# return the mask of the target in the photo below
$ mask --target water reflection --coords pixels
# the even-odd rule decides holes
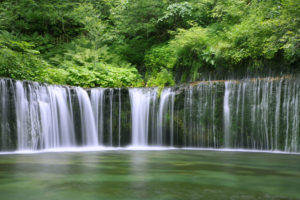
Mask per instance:
[[[132,181],[130,181],[130,187],[129,185],[130,190],[134,191],[139,191],[138,194],[139,197],[146,197],[148,193],[148,180],[149,182],[148,169],[147,163],[148,161],[148,155],[143,152],[132,152],[130,155],[130,166],[131,164],[130,171],[130,176],[132,177]]]
[[[22,199],[70,199],[74,200],[85,199],[152,199],[218,199],[222,197],[230,199],[270,199],[285,199],[290,198],[297,199],[300,182],[300,160],[299,155],[266,154],[260,153],[230,152],[174,150],[170,151],[115,151],[63,153],[52,153],[28,155],[0,155],[0,191],[1,199],[17,200]]]

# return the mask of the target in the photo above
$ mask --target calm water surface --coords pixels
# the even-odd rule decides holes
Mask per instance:
[[[72,153],[48,153],[21,155],[0,155],[0,200],[7,200],[77,200],[104,199],[115,200],[119,199],[132,200],[136,199],[141,200],[170,200],[229,199],[237,200],[242,199],[300,199],[300,155],[294,155],[259,153],[231,152],[178,150],[160,151],[121,151],[111,151]]]

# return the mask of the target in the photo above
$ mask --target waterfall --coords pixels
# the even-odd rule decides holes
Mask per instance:
[[[275,148],[277,151],[278,147],[278,138],[280,126],[280,114],[281,100],[281,96],[282,80],[281,80],[278,87],[276,87],[276,106],[275,119],[274,123],[275,123]]]
[[[104,116],[104,97],[106,89],[100,88],[98,89],[92,89],[91,92],[91,103],[94,115],[96,130],[96,132],[99,138],[99,144],[103,144],[104,132],[103,134]]]
[[[217,102],[223,99],[222,93],[218,92],[218,87],[214,84],[209,83],[209,84],[203,83],[196,86],[194,90],[195,99],[194,104],[195,104],[194,108],[189,106],[195,113],[185,121],[191,121],[195,124],[193,132],[194,136],[194,140],[193,145],[197,147],[206,147],[215,148],[220,146],[219,143],[217,132],[222,132],[222,130],[217,130],[218,127],[222,127],[218,122],[218,115],[220,111]],[[223,109],[223,104],[222,107]]]
[[[130,111],[127,106],[123,108],[122,103],[127,104],[126,99],[122,100],[123,89],[119,88],[119,89],[95,88],[90,90],[90,96],[93,113],[95,121],[96,131],[99,138],[99,145],[110,146],[121,146],[128,142],[126,141],[127,137],[127,130],[123,128],[128,126],[122,122],[124,117],[126,119],[127,112],[123,113],[123,110],[127,110]]]
[[[11,80],[1,79],[0,80],[0,130],[0,150],[9,150],[10,148],[14,143],[13,139],[14,135],[14,125],[12,122],[11,124],[13,112],[12,114],[11,110],[13,109],[12,106],[13,101],[10,101],[11,96],[10,93],[11,90],[13,91],[14,89],[15,88],[11,87],[13,84]],[[15,93],[13,92],[11,92],[11,93]]]
[[[175,96],[175,92],[172,92],[171,95],[170,113],[170,145],[173,146],[174,146],[174,106]]]
[[[298,80],[277,80],[267,79],[261,80],[257,79],[238,83],[225,83],[224,106],[224,123],[228,124],[224,131],[225,142],[229,134],[229,142],[234,143],[229,145],[230,148],[243,148],[267,150],[277,150],[296,151],[299,146],[299,114],[299,106],[298,101],[300,93]],[[243,99],[241,104],[239,99]],[[230,103],[226,103],[228,99]]]
[[[299,117],[300,113],[299,104],[299,92],[300,88],[299,84],[293,84],[292,89],[294,90],[293,95],[293,99],[291,103],[293,106],[292,110],[293,114],[292,123],[292,131],[291,148],[290,146],[291,151],[297,152],[299,149],[299,132],[300,122]],[[289,109],[288,107],[287,109]],[[288,148],[287,146],[286,148]]]
[[[0,79],[0,151],[6,151],[17,150],[21,151],[78,147],[116,146],[123,147],[128,145],[139,146],[160,146],[183,147],[216,148],[247,149],[295,152],[300,152],[300,81],[295,78],[282,78],[273,78],[249,79],[235,81],[216,81],[200,82],[196,84],[163,89],[161,92],[156,88],[105,89],[105,88],[84,89],[77,87],[57,86],[25,81],[15,81],[8,79]]]
[[[47,105],[41,101],[40,105],[42,106],[46,106],[46,110],[42,110],[40,106],[40,111],[41,110],[44,111],[44,115],[45,117],[49,111],[49,107],[52,114],[53,114],[53,118],[48,121],[53,121],[52,126],[56,127],[56,130],[58,130],[57,135],[60,141],[57,145],[51,147],[51,144],[47,144],[48,142],[46,138],[45,143],[45,148],[69,147],[75,144],[74,121],[72,116],[72,112],[71,102],[69,98],[70,94],[70,89],[66,88],[54,87],[50,86],[48,89],[51,103]],[[51,128],[49,132],[49,124],[46,117],[42,121],[45,125],[47,132],[47,136],[51,137],[52,133]],[[43,94],[46,95],[46,93]],[[48,97],[43,97],[46,98]]]
[[[80,88],[76,88],[76,93],[78,98],[80,109],[80,114],[82,122],[82,132],[84,135],[83,140],[83,144],[87,146],[97,146],[98,144],[98,135],[96,129],[95,121],[94,117],[90,100],[86,91]]]
[[[119,103],[118,101],[119,106],[118,115],[119,115],[118,118],[118,146],[121,147],[121,111],[122,113],[121,109],[122,111],[121,107],[122,109],[121,94],[121,89],[119,89],[118,98]]]
[[[165,121],[166,121],[165,119],[166,115],[165,114],[167,111],[169,100],[169,98],[171,94],[171,89],[169,88],[164,90],[163,90],[160,97],[159,109],[158,113],[157,122],[157,140],[156,144],[158,145],[162,145],[163,143],[163,138],[164,128],[166,124]]]
[[[230,82],[225,82],[225,86],[224,103],[224,145],[226,148],[230,148],[230,134],[231,128],[230,109],[229,100],[231,89],[230,90],[231,84]]]
[[[144,146],[148,145],[148,136],[150,108],[151,101],[157,96],[153,94],[156,93],[156,90],[148,89],[129,89],[130,99],[131,104],[132,122],[132,145],[135,146]]]
[[[109,97],[110,107],[110,116],[109,131],[109,145],[112,146],[113,142],[113,98],[114,93],[113,89],[108,90],[110,91]]]
[[[29,107],[26,93],[22,82],[18,81],[16,84],[16,101],[15,99],[16,105],[17,127],[18,139],[18,149],[20,150],[24,150],[28,148],[27,142],[28,143],[29,141],[29,134],[31,134],[31,131],[28,126],[31,125],[28,121],[28,116],[30,119],[29,112]]]
[[[161,92],[159,104],[158,106],[157,123],[156,128],[157,126],[157,130],[156,139],[157,137],[156,145],[167,145],[174,146],[174,112],[175,92],[170,88],[166,88]]]
[[[16,90],[15,101],[18,142],[18,150],[35,150],[41,148],[71,147],[75,142],[74,127],[71,110],[69,106],[71,102],[68,98],[70,92],[69,88],[65,88],[56,86],[46,86],[35,83],[31,84],[24,82],[16,81]]]

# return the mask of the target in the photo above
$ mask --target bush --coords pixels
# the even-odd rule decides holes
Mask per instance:
[[[68,69],[68,75],[66,83],[70,85],[80,86],[85,88],[98,87],[138,87],[143,85],[142,81],[136,69],[134,68],[127,69],[123,68],[119,68],[108,66],[104,68],[103,66],[98,67],[98,70],[92,70],[82,67],[74,66],[69,68]]]
[[[150,78],[147,83],[147,87],[151,87],[160,86],[158,87],[162,88],[166,86],[174,86],[175,84],[172,74],[167,71],[166,69],[162,69],[157,75]]]

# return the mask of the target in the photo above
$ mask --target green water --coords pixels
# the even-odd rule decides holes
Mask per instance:
[[[0,200],[62,200],[107,199],[111,200],[124,199],[178,200],[221,199],[300,199],[300,155],[292,155],[257,153],[202,151],[173,150],[169,151],[113,151],[70,153],[51,153],[20,155],[0,155]]]

